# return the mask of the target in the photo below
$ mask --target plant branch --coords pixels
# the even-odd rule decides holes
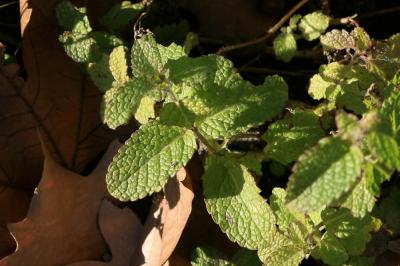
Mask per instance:
[[[296,71],[285,70],[281,70],[277,69],[264,67],[260,68],[254,67],[245,67],[241,69],[241,72],[247,72],[263,74],[276,74],[290,76],[299,77],[310,76],[315,73],[315,71],[311,71],[307,73],[296,70]]]
[[[226,53],[230,51],[242,48],[249,46],[258,44],[263,42],[275,34],[295,12],[308,2],[310,0],[302,0],[299,2],[286,13],[274,26],[269,29],[265,35],[245,42],[227,46],[220,48],[216,53],[216,54],[221,55]]]

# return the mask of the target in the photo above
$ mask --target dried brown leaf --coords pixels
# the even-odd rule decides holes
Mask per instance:
[[[67,265],[70,266],[128,266],[134,249],[136,248],[141,234],[142,227],[143,227],[140,221],[132,211],[126,208],[122,209],[117,208],[111,203],[105,200],[100,207],[99,220],[100,228],[103,235],[111,250],[112,258],[111,262],[91,261],[83,261]]]
[[[145,264],[151,266],[158,266],[166,263],[176,246],[184,229],[192,209],[192,202],[194,195],[191,189],[190,181],[190,177],[186,175],[185,170],[181,169],[177,175],[178,177],[171,178],[168,182],[164,190],[164,196],[155,199],[152,209],[146,222],[143,235],[144,239],[140,250],[137,250],[132,265],[141,265]],[[185,182],[188,187],[178,180],[182,180],[186,177]]]
[[[50,0],[20,0],[21,26],[24,62],[27,75],[27,81],[24,86],[19,77],[12,75],[12,70],[9,65],[0,70],[0,213],[0,227],[9,222],[15,222],[24,219],[33,190],[40,178],[43,165],[43,156],[37,134],[38,127],[44,140],[48,145],[55,160],[65,167],[76,172],[81,172],[101,151],[105,149],[115,135],[101,124],[99,113],[101,95],[82,73],[79,66],[68,58],[58,40],[59,31],[55,17],[54,8],[58,1]],[[9,249],[4,240],[7,236],[6,232],[0,235],[0,257],[3,251]]]
[[[110,146],[94,171],[88,176],[84,177],[64,168],[52,158],[49,152],[45,152],[45,159],[43,175],[31,203],[27,218],[20,222],[8,226],[17,243],[17,251],[0,261],[1,266],[21,265],[32,266],[60,265],[90,259],[100,258],[106,250],[106,245],[97,226],[97,215],[102,200],[107,194],[105,182],[105,177],[108,166],[120,145],[116,140]]]

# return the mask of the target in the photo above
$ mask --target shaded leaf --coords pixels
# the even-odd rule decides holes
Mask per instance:
[[[276,57],[284,62],[288,62],[293,58],[297,51],[297,43],[295,38],[293,34],[289,33],[281,33],[274,39],[273,44],[274,49]]]
[[[293,169],[293,173],[289,180],[287,188],[287,199],[290,207],[305,212],[316,211],[326,206],[349,190],[361,173],[361,165],[363,156],[359,148],[351,145],[349,141],[342,140],[336,137],[323,139],[314,147],[301,156]]]
[[[204,195],[207,209],[213,219],[229,237],[233,241],[237,242],[240,246],[252,249],[258,249],[266,246],[269,242],[273,241],[273,237],[275,230],[275,220],[272,212],[265,200],[259,195],[259,189],[256,185],[254,179],[246,168],[230,157],[213,156],[209,156],[207,160],[205,172],[203,178]]]

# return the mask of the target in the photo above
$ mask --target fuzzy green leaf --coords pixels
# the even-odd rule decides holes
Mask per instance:
[[[381,42],[377,42],[374,49],[377,51],[373,58],[369,59],[367,63],[367,67],[370,71],[374,73],[380,77],[385,81],[389,81],[399,72],[400,68],[400,33],[397,33],[386,40]]]
[[[150,119],[154,119],[155,117],[155,113],[154,106],[156,103],[153,99],[147,96],[144,96],[141,100],[138,107],[136,112],[135,113],[135,118],[139,123],[144,124],[148,123]]]
[[[183,106],[182,105],[173,102],[165,104],[160,114],[160,123],[167,125],[174,125],[182,127],[191,128],[193,125],[195,119],[195,115],[188,110]]]
[[[265,265],[274,266],[280,266],[284,265],[291,266],[298,266],[305,256],[305,253],[303,249],[297,246],[288,238],[280,233],[276,233],[273,238],[272,242],[267,248],[258,250],[258,254],[261,260]]]
[[[113,76],[115,81],[120,84],[122,84],[128,81],[129,77],[128,76],[128,70],[127,57],[126,53],[127,51],[126,47],[122,46],[117,46],[119,47],[114,48],[111,53],[109,59],[109,64],[110,70]]]
[[[119,126],[128,123],[130,119],[136,111],[140,103],[141,98],[152,88],[152,84],[143,79],[131,79],[126,83],[118,87],[115,87],[107,91],[103,98],[102,111],[101,115],[103,122],[107,124],[110,128],[114,129]]]
[[[96,62],[90,63],[87,66],[87,71],[93,83],[102,91],[106,91],[111,88],[114,81],[114,79],[109,66],[109,56],[107,55],[102,55],[100,59]]]
[[[191,263],[192,266],[224,266],[232,265],[229,261],[226,255],[215,249],[211,247],[207,246],[200,246],[202,247],[197,247],[194,251],[192,258]]]
[[[376,265],[375,262],[375,257],[370,257],[354,256],[356,257],[351,257],[349,261],[342,265],[343,266],[372,266]]]
[[[350,48],[354,48],[356,44],[356,42],[353,35],[343,29],[341,30],[335,29],[329,32],[328,32],[320,37],[320,41],[325,50],[341,50]]]
[[[317,248],[313,252],[313,257],[320,259],[325,263],[332,266],[341,265],[348,260],[348,255],[345,249],[338,239],[331,233],[327,232],[322,236],[320,243],[319,241]]]
[[[258,256],[256,251],[245,249],[241,249],[235,253],[231,260],[234,265],[237,266],[261,266],[262,264]]]
[[[373,83],[368,72],[362,67],[351,67],[336,62],[326,65],[322,65],[320,68],[320,73],[313,76],[310,81],[309,92],[311,97],[317,100],[324,98],[331,102],[335,103],[339,107],[345,107],[359,114],[363,114],[367,110],[363,101],[363,97],[369,85]]]
[[[170,71],[170,75],[171,81],[176,85],[172,88],[178,100],[180,100],[185,107],[197,116],[195,124],[201,133],[212,138],[228,138],[238,133],[244,132],[249,128],[270,119],[278,113],[282,109],[284,104],[287,99],[287,86],[283,79],[277,76],[270,76],[266,78],[264,84],[259,86],[255,86],[243,80],[233,67],[232,62],[220,56],[211,55],[194,58],[189,58],[183,57],[178,60],[169,62],[167,66]]]
[[[300,110],[289,116],[270,125],[267,131],[263,136],[267,143],[268,144],[265,149],[266,154],[275,160],[280,162],[283,164],[287,164],[295,160],[308,148],[313,146],[320,139],[325,135],[324,131],[322,129],[317,116],[310,112],[305,112]]]
[[[74,33],[68,32],[64,32],[59,38],[60,42],[63,44],[65,51],[69,57],[75,61],[80,63],[84,63],[95,62],[98,58],[98,54],[99,48],[95,40],[91,37],[85,34]]]
[[[196,124],[200,131],[209,136],[216,138],[228,138],[238,133],[244,132],[251,127],[271,119],[282,109],[287,98],[287,94],[288,88],[283,79],[277,76],[270,76],[265,79],[264,84],[256,87],[251,87],[246,91],[245,87],[243,88],[241,100],[226,105],[212,112],[204,118],[197,119]],[[254,97],[245,97],[248,95],[252,95]]]
[[[114,32],[118,32],[126,26],[136,18],[142,11],[145,5],[142,3],[136,3],[134,4],[129,1],[123,1],[114,6],[100,19],[100,23],[106,26],[110,31]]]
[[[301,156],[293,169],[293,173],[289,180],[287,188],[287,200],[291,208],[297,209],[303,212],[309,212],[316,211],[326,206],[349,190],[361,173],[361,167],[363,156],[359,148],[354,146],[348,141],[334,137],[323,139],[314,147]]]
[[[392,137],[386,134],[379,132],[373,132],[368,135],[368,145],[372,154],[376,156],[380,161],[386,164],[389,169],[395,169],[400,170],[400,151],[396,140]]]
[[[351,33],[354,38],[355,42],[355,46],[356,46],[358,50],[366,50],[371,48],[372,44],[372,40],[364,29],[360,27],[356,27]]]
[[[182,47],[172,44],[167,47],[157,44],[154,38],[151,34],[146,34],[139,39],[135,41],[132,48],[131,55],[133,74],[136,77],[145,75],[148,76],[159,77],[163,72],[164,66],[168,60],[173,59],[177,59],[181,57],[186,55],[184,52]]]
[[[341,208],[339,209],[327,209],[322,212],[322,218],[325,224],[325,227],[328,233],[334,235],[338,238],[340,242],[345,248],[349,254],[354,255],[360,255],[365,249],[366,245],[371,238],[370,232],[373,228],[371,216],[367,215],[362,218],[354,217],[351,213],[349,209]]]
[[[375,205],[375,197],[371,192],[368,187],[366,178],[363,178],[354,188],[341,205],[342,207],[350,209],[354,217],[363,217],[372,211],[372,210]]]
[[[380,110],[380,116],[385,120],[389,122],[391,127],[393,136],[395,136],[398,142],[400,140],[399,136],[400,128],[400,93],[398,90],[394,90],[390,95],[384,102],[381,109]]]
[[[63,30],[70,31],[79,34],[86,34],[92,31],[92,29],[89,23],[88,17],[86,15],[86,8],[78,8],[73,5],[70,1],[61,1],[56,8],[56,16],[59,24]]]
[[[206,207],[213,219],[228,236],[232,241],[237,242],[240,246],[252,249],[258,249],[264,247],[273,240],[273,236],[275,232],[275,220],[272,212],[265,200],[259,194],[260,191],[251,175],[246,168],[237,163],[233,158],[226,156],[208,156],[205,171],[203,178],[203,183]]]
[[[313,12],[313,13],[305,15],[301,20],[299,24],[299,28],[302,33],[304,38],[309,41],[311,41],[316,39],[328,28],[329,24],[329,17],[325,15],[320,12]]]
[[[95,32],[97,31],[89,33],[89,36],[93,38],[96,42],[103,53],[110,54],[114,48],[120,46],[124,46],[124,41],[117,37],[117,36],[104,32]]]
[[[274,40],[273,45],[276,57],[280,60],[284,62],[288,62],[293,58],[297,51],[297,43],[295,38],[293,34],[289,33],[280,33]]]
[[[162,189],[170,177],[174,175],[177,171],[189,161],[197,147],[195,137],[192,132],[178,127],[160,125],[156,122],[144,125],[130,137],[122,148],[118,152],[109,167],[106,179],[108,190],[113,196],[123,201],[135,201]]]

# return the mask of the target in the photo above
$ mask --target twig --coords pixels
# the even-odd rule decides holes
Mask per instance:
[[[309,73],[297,71],[283,70],[282,70],[271,68],[261,67],[263,68],[251,67],[246,67],[241,70],[241,72],[248,72],[264,74],[277,74],[289,76],[300,77],[309,76],[315,73],[317,71],[310,71]]]
[[[310,0],[302,0],[298,3],[287,12],[274,26],[270,28],[264,36],[259,37],[255,39],[233,45],[226,46],[219,49],[219,50],[215,53],[220,55],[228,52],[234,50],[261,43],[268,39],[269,38],[277,32],[294,13],[309,1]]]

